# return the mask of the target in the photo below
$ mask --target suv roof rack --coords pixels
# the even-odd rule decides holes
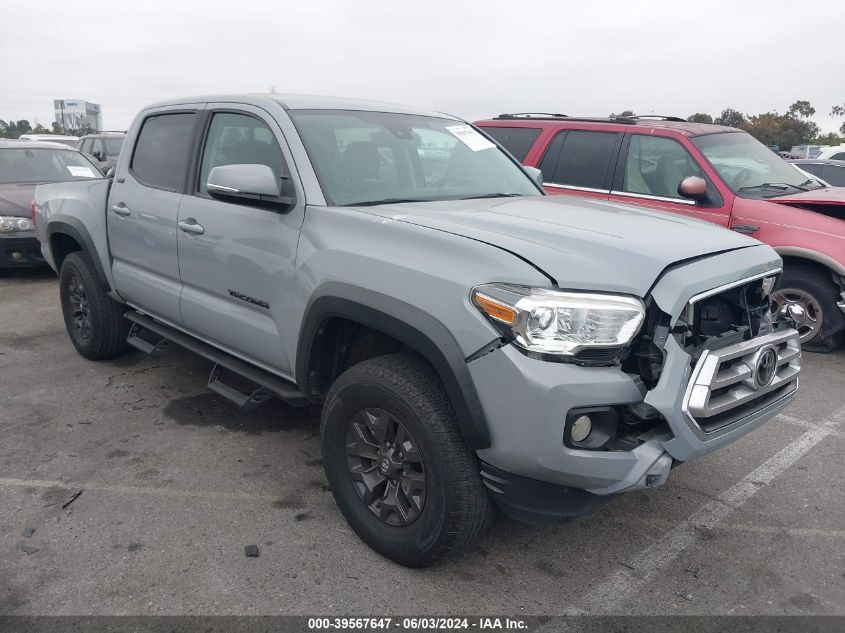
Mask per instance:
[[[687,122],[687,120],[683,118],[674,116],[666,115],[631,115],[633,116],[627,117],[636,120],[661,120],[675,122]]]
[[[543,119],[552,118],[569,118],[567,114],[557,113],[531,112],[519,112],[517,113],[504,113],[493,118],[498,119],[507,119],[530,118],[539,118]]]
[[[679,117],[662,115],[638,115],[603,117],[570,117],[569,115],[552,113],[510,113],[508,114],[501,114],[493,118],[493,120],[511,120],[524,119],[553,120],[561,118],[565,118],[570,121],[604,122],[613,123],[636,124],[641,121],[659,120],[675,122],[688,122],[684,119]]]

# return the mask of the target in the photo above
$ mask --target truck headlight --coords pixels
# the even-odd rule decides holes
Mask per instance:
[[[29,218],[10,216],[0,216],[0,233],[7,233],[21,231],[28,231],[33,230],[34,226],[32,222]]]
[[[637,334],[644,320],[645,308],[641,300],[632,296],[562,291],[502,284],[485,284],[474,288],[471,293],[472,303],[495,324],[510,333],[515,343],[528,351],[563,356],[572,356],[586,348],[617,348],[627,346]]]

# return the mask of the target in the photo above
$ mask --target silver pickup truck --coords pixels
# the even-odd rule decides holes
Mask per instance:
[[[731,443],[782,410],[796,395],[801,353],[790,315],[772,316],[769,295],[779,282],[781,260],[769,246],[710,224],[607,202],[545,196],[535,174],[467,122],[441,113],[361,101],[273,94],[171,100],[142,110],[131,127],[111,177],[37,187],[34,210],[44,257],[60,275],[60,301],[70,340],[83,356],[95,360],[112,358],[131,346],[157,356],[173,342],[213,361],[208,387],[243,409],[276,397],[295,405],[322,403],[321,435],[325,471],[337,504],[353,529],[376,551],[403,565],[422,567],[465,550],[489,524],[495,506],[519,520],[560,523],[619,493],[663,485],[673,467]]]

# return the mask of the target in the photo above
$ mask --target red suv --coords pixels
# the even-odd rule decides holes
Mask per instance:
[[[585,196],[667,211],[714,222],[756,238],[774,247],[785,261],[781,287],[774,295],[777,309],[787,311],[797,322],[805,348],[829,352],[841,343],[845,329],[845,188],[834,188],[787,163],[744,131],[728,127],[695,123],[672,117],[621,117],[610,119],[576,118],[558,114],[505,114],[475,124],[526,165],[541,169],[547,193]]]

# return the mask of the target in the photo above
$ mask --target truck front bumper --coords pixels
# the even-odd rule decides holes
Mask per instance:
[[[468,364],[492,431],[492,446],[477,453],[482,461],[482,478],[493,498],[505,512],[521,520],[551,522],[586,512],[608,495],[664,485],[675,462],[687,461],[727,445],[765,422],[795,399],[801,354],[796,330],[779,331],[703,354],[693,368],[690,357],[670,336],[666,346],[666,360],[659,384],[647,392],[640,381],[616,367],[587,367],[532,359],[509,344]],[[569,410],[608,405],[632,405],[644,402],[658,411],[666,421],[632,450],[590,450],[569,448],[564,442],[565,422]],[[752,387],[757,359],[768,348],[776,354],[777,371],[765,387]]]

